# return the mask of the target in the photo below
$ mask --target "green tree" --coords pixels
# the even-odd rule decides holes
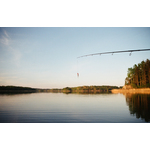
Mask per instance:
[[[134,68],[135,72],[133,76],[133,80],[135,85],[138,86],[139,86],[139,69],[137,65],[134,65]]]
[[[141,62],[142,70],[142,86],[144,86],[145,88],[146,84],[146,66],[144,61]]]
[[[150,60],[147,59],[145,64],[146,66],[146,84],[149,88],[150,86]]]
[[[127,77],[125,79],[125,84],[126,84],[130,85],[129,84],[135,87],[150,87],[150,60],[147,59],[146,61],[143,61],[137,65],[136,64],[132,67],[134,68],[128,68]]]

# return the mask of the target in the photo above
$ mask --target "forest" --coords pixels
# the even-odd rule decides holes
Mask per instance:
[[[130,85],[134,88],[150,88],[150,60],[148,59],[145,61],[143,61],[137,65],[135,64],[133,67],[129,68],[128,69],[127,76],[125,80],[125,85]]]
[[[0,93],[34,93],[45,92],[49,92],[56,93],[61,92],[61,89],[45,89],[33,88],[29,87],[15,86],[0,86]]]
[[[62,92],[65,93],[107,93],[111,92],[112,89],[117,89],[120,87],[114,86],[106,86],[102,85],[104,86],[86,86],[72,87],[67,87],[62,89]]]
[[[14,86],[0,86],[0,93],[33,93],[37,92],[37,89],[28,87]]]
[[[114,86],[87,86],[71,87],[66,87],[62,89],[46,89],[32,88],[28,87],[14,86],[0,86],[0,93],[35,93],[44,92],[59,93],[63,92],[64,93],[107,93],[111,92],[112,89],[117,89],[120,87]]]

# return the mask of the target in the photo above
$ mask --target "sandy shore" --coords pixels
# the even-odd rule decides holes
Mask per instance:
[[[150,94],[150,88],[142,88],[138,89],[114,89],[110,91],[113,93],[137,93],[146,94]]]

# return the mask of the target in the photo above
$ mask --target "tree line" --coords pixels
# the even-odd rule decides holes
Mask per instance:
[[[0,86],[0,93],[33,93],[37,92],[37,89],[28,87],[16,86]]]
[[[62,92],[65,93],[107,93],[111,92],[112,89],[117,89],[120,87],[114,86],[106,86],[102,85],[104,86],[86,86],[72,87],[67,87],[62,89]]]
[[[129,68],[128,69],[127,76],[125,80],[125,85],[130,85],[134,88],[144,88],[149,87],[150,89],[150,60],[148,59],[145,61],[143,61],[137,65],[135,64],[133,67]]]
[[[33,88],[29,87],[15,86],[0,86],[0,93],[32,93],[45,92],[49,92],[56,93],[61,92],[61,89],[45,89]]]

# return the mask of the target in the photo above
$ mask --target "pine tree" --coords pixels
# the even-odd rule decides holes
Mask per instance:
[[[150,60],[147,59],[145,62],[143,61],[137,65],[136,64],[132,67],[134,68],[128,68],[127,76],[125,80],[125,84],[131,84],[132,86],[141,87],[150,87]]]
[[[142,86],[144,86],[145,88],[146,84],[146,66],[144,61],[141,62],[142,68]]]

